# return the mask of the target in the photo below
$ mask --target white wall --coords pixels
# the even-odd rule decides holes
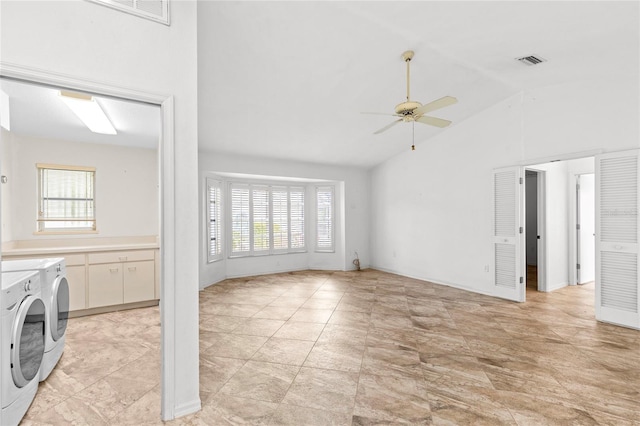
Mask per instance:
[[[96,167],[95,193],[97,234],[70,235],[69,238],[134,236],[159,235],[159,210],[158,155],[157,150],[98,144],[90,144],[20,136],[13,134],[6,145],[11,147],[10,151],[12,172],[7,174],[9,181],[5,186],[9,191],[8,202],[10,212],[8,217],[13,219],[10,225],[5,227],[5,216],[2,217],[3,228],[11,228],[14,240],[44,239],[50,237],[60,239],[60,235],[47,236],[34,235],[38,205],[37,192],[37,172],[35,163]]]
[[[200,405],[198,390],[198,278],[197,109],[197,2],[188,0],[171,2],[171,25],[167,26],[85,1],[0,1],[0,60],[4,63],[123,88],[130,88],[146,93],[174,96],[174,115],[175,157],[172,162],[175,169],[175,194],[174,217],[168,217],[175,226],[175,257],[162,259],[164,269],[175,273],[162,278],[169,289],[175,287],[175,293],[168,300],[164,300],[163,325],[169,335],[175,335],[175,348],[169,356],[176,364],[165,372],[172,389],[163,389],[168,417],[184,414],[198,409]]]
[[[243,276],[304,269],[348,270],[355,268],[351,263],[357,250],[363,267],[369,266],[369,238],[368,231],[369,219],[368,210],[369,206],[368,173],[365,169],[322,165],[207,152],[200,152],[199,159],[201,203],[200,208],[200,287],[202,288],[228,277]],[[336,241],[336,249],[334,253],[316,253],[311,246],[305,254],[292,254],[255,258],[237,258],[208,263],[206,257],[206,242],[204,181],[208,172],[235,173],[264,176],[297,178],[328,181],[336,185],[336,226],[341,227],[343,238]],[[306,196],[307,200],[307,215],[312,214],[316,194],[307,192]],[[311,238],[314,230],[308,228]]]
[[[493,271],[491,246],[492,224],[492,200],[491,171],[497,167],[536,164],[562,155],[595,150],[610,151],[638,148],[640,141],[638,126],[638,79],[618,79],[605,82],[596,81],[572,83],[516,95],[463,122],[455,123],[436,137],[418,145],[415,151],[407,151],[372,169],[371,265],[378,268],[484,293],[491,293]]]
[[[0,203],[1,209],[1,242],[11,241],[13,238],[12,218],[10,198],[12,186],[8,180],[7,184],[0,184],[0,195],[1,199]],[[6,176],[10,176],[13,174],[12,157],[12,146],[9,132],[2,128],[0,131],[0,139],[3,143],[0,143],[0,173]]]

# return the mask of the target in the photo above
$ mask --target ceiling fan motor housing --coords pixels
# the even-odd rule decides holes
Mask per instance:
[[[410,115],[412,115],[414,110],[422,106],[423,105],[419,102],[413,101],[408,101],[401,103],[396,106],[395,109],[396,114],[405,116]]]

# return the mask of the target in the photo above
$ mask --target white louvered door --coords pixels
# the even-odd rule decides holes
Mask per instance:
[[[524,250],[524,242],[522,230],[523,216],[523,168],[519,166],[493,170],[493,210],[494,214],[493,239],[494,271],[493,294],[498,297],[521,302],[525,301],[525,286],[524,279],[525,275],[523,254]]]
[[[596,316],[598,320],[640,329],[640,307],[638,295],[639,286],[638,275],[638,246],[640,225],[638,221],[639,159],[639,150],[627,151],[596,156]]]

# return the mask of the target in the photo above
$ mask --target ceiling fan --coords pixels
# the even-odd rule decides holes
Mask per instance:
[[[443,128],[450,125],[451,121],[435,117],[423,115],[425,114],[456,103],[456,97],[446,96],[431,102],[423,105],[419,102],[410,100],[410,62],[414,55],[414,51],[408,50],[401,55],[407,66],[407,92],[406,101],[399,104],[395,108],[395,114],[369,113],[364,114],[375,114],[396,116],[400,118],[373,133],[379,134],[387,130],[399,122],[417,122],[437,127]]]

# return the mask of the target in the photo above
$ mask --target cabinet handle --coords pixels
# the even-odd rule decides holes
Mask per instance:
[[[112,272],[118,272],[119,268],[109,268],[109,271]]]
[[[127,260],[127,256],[120,256],[119,259],[121,261],[125,261]]]
[[[129,267],[128,270],[131,271],[135,271],[136,269],[136,267]]]

